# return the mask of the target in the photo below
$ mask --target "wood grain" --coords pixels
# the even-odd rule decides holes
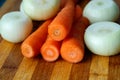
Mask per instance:
[[[76,64],[72,64],[63,60],[61,57],[55,62],[47,62],[44,60],[43,60],[41,56],[31,59],[28,59],[22,56],[20,48],[21,44],[22,43],[15,44],[8,42],[0,37],[0,80],[120,80],[120,54],[115,56],[107,57],[106,57],[95,55],[92,53],[85,47],[85,56],[82,62]],[[0,18],[6,13],[11,11],[15,11],[19,10],[19,7],[22,0],[6,0],[6,1],[0,9]],[[90,1],[88,0],[80,0],[79,2],[79,6],[80,4],[82,8],[86,7],[84,6]],[[35,29],[34,30],[43,22],[37,21],[33,21]],[[120,6],[120,0],[115,0],[118,5]],[[116,21],[120,24],[120,20]]]
[[[31,59],[23,58],[23,59],[20,65],[19,66],[19,67],[13,79],[14,80],[19,80],[17,79],[24,80],[30,80],[32,77],[34,71],[38,62],[38,60],[36,59]]]
[[[0,44],[0,69],[9,55],[14,45],[14,44],[8,42],[4,40],[2,40]]]
[[[108,76],[109,62],[109,57],[106,57],[93,55],[91,56],[95,58],[92,58],[92,60],[90,68],[90,73],[89,80],[108,80]]]
[[[31,80],[40,80],[44,79],[45,80],[49,80],[50,78],[55,65],[55,63],[51,63],[44,61],[40,56],[39,61],[34,72]]]
[[[70,63],[68,63],[64,61],[60,60],[61,61],[57,61],[54,68],[52,73],[51,78],[50,80],[57,80],[55,79],[60,80],[69,80],[70,72],[71,72],[72,64]]]
[[[120,55],[115,55],[117,56],[113,56],[109,58],[109,74],[108,77],[109,75],[108,80],[120,80]]]

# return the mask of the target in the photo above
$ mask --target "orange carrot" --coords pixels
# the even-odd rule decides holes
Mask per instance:
[[[39,51],[42,45],[46,39],[47,38],[48,30],[48,25],[50,24],[51,20],[48,20],[45,22],[34,32],[22,43],[21,48],[22,53],[25,57],[29,58],[34,57],[39,54]]]
[[[61,52],[60,50],[62,58],[67,61],[73,63],[77,63],[81,61],[83,59],[84,55],[84,33],[87,26],[88,23],[89,25],[89,21],[86,19],[88,18],[82,17],[76,22],[75,21],[74,27],[73,25],[72,30],[68,36],[63,40],[61,48]]]
[[[83,11],[82,13],[82,8],[78,5],[76,5],[75,12],[76,12],[75,15],[75,21],[79,19],[82,15]]]
[[[67,2],[67,0],[61,0],[61,9],[64,7]],[[72,1],[76,4],[78,1],[79,0],[74,0]]]
[[[51,23],[48,28],[48,32],[49,34],[52,38],[53,39],[59,41],[63,40],[68,34],[70,32],[74,18],[75,3],[71,0],[67,0],[67,2],[64,8],[62,8],[62,9],[54,19]]]
[[[41,48],[40,51],[43,58],[45,60],[49,62],[52,62],[57,60],[60,54],[60,50],[61,42],[60,42],[53,40],[48,34],[48,36],[45,42]]]

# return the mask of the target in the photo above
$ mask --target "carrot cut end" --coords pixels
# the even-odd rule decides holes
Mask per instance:
[[[44,59],[45,60],[49,62],[52,62],[57,60],[59,56],[59,50],[54,47],[55,46],[51,46],[49,47],[47,49],[47,47],[43,50],[41,52],[42,56]]]
[[[84,54],[83,56],[83,51],[77,51],[79,52],[73,51],[69,51],[69,52],[61,54],[62,58],[67,61],[71,63],[76,63],[80,62],[83,58]]]
[[[80,44],[82,43],[77,42],[79,41],[74,38],[70,38],[72,37],[65,39],[62,44],[61,48],[60,52],[61,50],[61,57],[65,60],[71,63],[77,63],[81,61],[82,61],[82,60],[84,56],[84,47]]]
[[[49,28],[48,31],[49,34],[53,40],[60,41],[64,39],[67,35],[69,33],[66,33],[66,29],[61,25],[62,26],[56,26],[58,25],[54,26],[49,26],[53,28]]]
[[[24,56],[28,58],[31,58],[35,56],[35,54],[33,48],[30,48],[32,47],[26,44],[25,46],[25,44],[21,46],[21,50],[23,55]]]

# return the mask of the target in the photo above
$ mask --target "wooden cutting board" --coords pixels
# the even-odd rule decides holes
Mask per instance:
[[[22,56],[20,48],[21,44],[22,43],[15,44],[8,42],[2,39],[0,35],[0,80],[120,80],[120,54],[115,56],[107,57],[106,57],[95,55],[92,53],[86,48],[85,52],[85,56],[82,62],[81,62],[77,64],[72,64],[65,61],[61,58],[60,58],[55,62],[50,63],[43,60],[41,56],[39,56],[36,58],[32,59],[28,59]],[[20,7],[21,0],[6,0],[6,1],[0,9],[0,17],[6,13],[12,11],[19,10],[19,5]],[[81,0],[79,4],[84,8],[84,7],[87,3],[90,0]],[[34,24],[35,28],[40,22],[35,21]],[[120,5],[120,0],[115,0],[118,5]],[[119,21],[118,22],[119,24]]]

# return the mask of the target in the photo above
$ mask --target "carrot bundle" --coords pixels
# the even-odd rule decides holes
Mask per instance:
[[[39,51],[42,45],[46,39],[47,38],[48,30],[48,26],[51,22],[53,20],[48,20],[46,21],[34,32],[22,43],[21,48],[22,53],[25,57],[30,58],[35,56],[39,54]]]
[[[60,42],[53,40],[48,34],[48,36],[45,42],[41,48],[40,50],[41,54],[44,59],[45,60],[49,62],[52,62],[57,60],[60,54],[60,50],[61,42]]]
[[[67,0],[66,4],[65,5],[63,9],[62,7],[62,9],[54,19],[51,23],[48,28],[48,32],[49,34],[52,38],[53,39],[59,41],[63,40],[69,33],[71,29],[74,18],[75,2],[74,4],[73,0]]]
[[[62,58],[67,61],[73,63],[77,63],[81,61],[83,59],[84,55],[84,32],[86,28],[89,24],[89,22],[85,17],[81,17],[76,23],[75,21],[74,27],[73,25],[72,30],[68,36],[64,39],[62,43],[61,50],[60,50]]]
[[[59,57],[60,51],[61,41],[59,41],[53,40],[48,34],[48,36],[45,42],[41,48],[40,50],[41,54],[44,59],[45,60],[50,62],[54,61]],[[76,5],[75,12],[76,10],[75,17],[76,20],[82,16],[82,10],[80,6],[78,5]]]
[[[89,24],[89,23],[88,19],[82,16],[82,10],[80,6],[75,3],[79,0],[61,0],[61,6],[62,6],[61,10],[56,16],[53,20],[48,20],[46,21],[35,31],[22,43],[21,48],[22,53],[25,57],[30,58],[34,57],[41,53],[42,56],[44,60],[49,61],[47,62],[52,62],[57,60],[60,55],[65,60],[72,63],[77,63],[81,61],[83,59],[84,55],[84,33],[86,28]]]

